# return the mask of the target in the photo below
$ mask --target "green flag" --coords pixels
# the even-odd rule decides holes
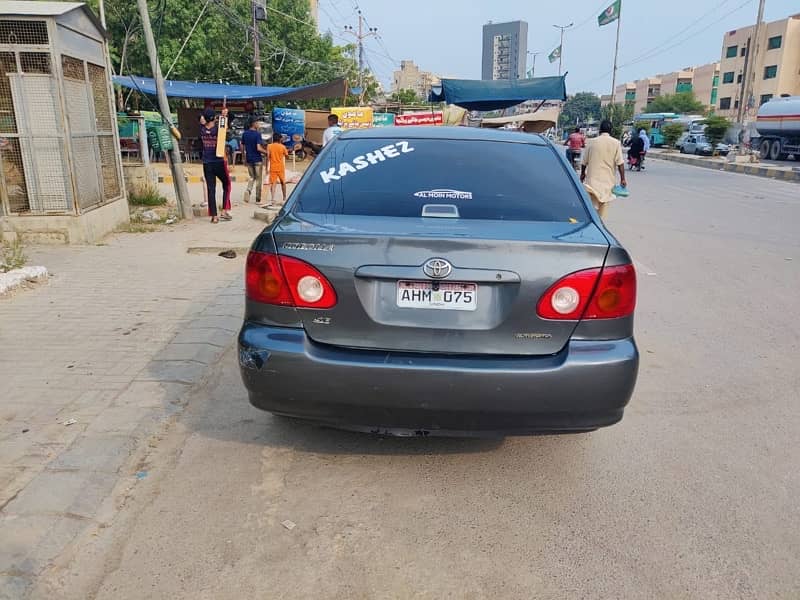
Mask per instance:
[[[598,22],[599,26],[603,26],[609,24],[618,19],[619,19],[621,7],[621,0],[617,0],[612,4],[598,16]]]
[[[549,62],[552,63],[556,61],[560,58],[562,49],[560,44],[559,46],[550,53],[548,57]]]

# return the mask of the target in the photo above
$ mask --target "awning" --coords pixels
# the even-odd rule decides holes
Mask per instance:
[[[566,100],[565,75],[561,76],[542,77],[538,78],[496,81],[484,80],[441,79],[442,93],[437,95],[431,92],[429,100],[433,102],[445,102],[457,105],[468,110],[486,111],[497,110],[507,108],[529,100]]]
[[[345,80],[340,78],[329,82],[301,87],[265,87],[245,85],[204,83],[200,82],[169,80],[165,81],[166,93],[168,97],[219,100],[253,100],[260,99],[283,100],[308,100],[326,98],[336,98],[346,95],[346,85]],[[116,76],[112,78],[115,84],[151,95],[156,95],[155,81],[151,78],[135,76]]]
[[[529,113],[515,115],[506,117],[490,118],[483,119],[481,123],[481,127],[488,128],[499,128],[509,124],[515,125],[527,132],[534,133],[542,133],[555,126],[558,120],[559,112],[556,108],[550,108],[545,110]]]

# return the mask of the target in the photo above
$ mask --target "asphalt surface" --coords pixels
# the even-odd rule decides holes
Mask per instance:
[[[149,474],[116,502],[120,511],[110,527],[96,531],[40,590],[42,597],[151,598],[667,598],[800,598],[800,375],[798,371],[800,288],[800,185],[653,161],[644,173],[629,173],[630,198],[616,201],[609,209],[608,224],[635,257],[641,286],[636,330],[643,358],[637,391],[621,424],[587,435],[510,438],[500,440],[386,439],[322,429],[270,416],[248,406],[232,349],[166,436],[152,442],[152,453],[142,466]]]

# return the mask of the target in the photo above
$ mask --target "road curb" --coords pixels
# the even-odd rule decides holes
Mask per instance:
[[[695,166],[708,169],[744,174],[767,178],[800,183],[800,170],[789,170],[770,167],[765,167],[746,164],[708,161],[701,158],[677,154],[648,153],[648,158],[673,162]]]

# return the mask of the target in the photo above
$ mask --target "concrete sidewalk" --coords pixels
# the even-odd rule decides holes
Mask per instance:
[[[783,161],[785,165],[778,166],[770,163],[754,163],[730,162],[724,157],[705,157],[669,152],[659,149],[648,151],[647,158],[674,162],[722,171],[733,172],[786,181],[800,182],[800,167],[797,162]]]
[[[141,462],[146,440],[157,433],[181,407],[187,390],[203,382],[209,368],[233,342],[241,322],[244,253],[265,222],[253,218],[253,207],[233,207],[234,221],[213,224],[202,218],[143,234],[115,234],[98,246],[67,246],[26,248],[30,264],[46,265],[52,275],[48,282],[0,299],[0,511],[0,598],[25,598],[32,584],[82,533],[107,523],[124,502],[125,490],[147,475],[147,464]],[[219,250],[235,248],[239,256],[232,260],[216,256]]]

